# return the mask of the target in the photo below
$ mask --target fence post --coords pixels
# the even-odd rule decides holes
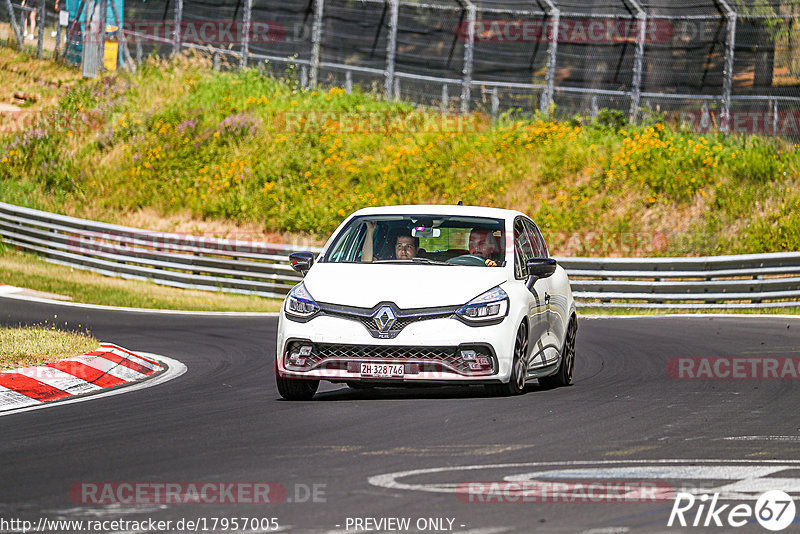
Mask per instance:
[[[54,60],[58,61],[60,59],[59,55],[60,49],[60,45],[62,38],[62,26],[60,22],[60,11],[59,14],[58,19],[56,23],[56,40],[53,55]]]
[[[178,53],[182,44],[182,34],[181,30],[183,10],[183,0],[176,0],[174,19],[173,47],[172,56]]]
[[[491,122],[493,123],[497,121],[499,113],[499,100],[498,91],[497,87],[493,87],[490,93],[491,111],[490,118],[491,116]]]
[[[39,6],[37,10],[38,25],[37,46],[37,58],[41,59],[43,56],[43,45],[45,29],[46,5],[46,0],[40,0]]]
[[[242,47],[241,68],[246,68],[248,63],[249,55],[250,34],[252,11],[252,0],[246,0],[243,16]]]
[[[350,70],[345,71],[345,90],[346,94],[351,94],[352,90],[352,74]]]
[[[99,43],[98,58],[99,72],[105,69],[105,52],[106,36],[107,16],[108,2],[114,0],[100,0],[99,33]]]
[[[554,94],[555,71],[557,58],[557,54],[558,38],[560,26],[560,10],[552,0],[544,0],[548,7],[548,15],[552,21],[552,31],[548,41],[548,59],[545,83],[545,87],[540,104],[540,113],[547,114],[553,102]]]
[[[389,32],[387,38],[387,49],[385,73],[384,72],[385,80],[385,92],[386,96],[389,101],[394,101],[396,97],[395,92],[395,70],[396,48],[399,13],[399,0],[388,0],[390,9],[389,24]]]
[[[6,0],[6,4],[9,16],[10,22],[16,38],[17,42],[18,49],[21,51],[23,48],[23,37],[20,30],[16,17],[14,13],[13,6],[10,0]]]
[[[778,133],[778,123],[779,119],[778,114],[778,102],[775,98],[772,102],[772,121],[773,137],[777,137]]]
[[[726,133],[730,130],[730,111],[733,73],[735,38],[737,18],[736,12],[726,0],[719,0],[720,5],[722,5],[726,12],[726,31],[725,54],[723,74],[723,84],[721,121],[722,127],[720,130]]]
[[[462,74],[461,107],[461,111],[464,115],[469,112],[471,96],[471,90],[474,55],[475,27],[477,16],[477,10],[475,5],[469,0],[465,0],[467,8],[467,34],[465,42],[464,56]]]
[[[311,60],[310,85],[313,89],[317,85],[320,65],[320,54],[322,31],[324,0],[315,0],[314,7],[314,16],[312,28],[312,49]]]
[[[633,72],[631,94],[631,104],[629,114],[629,119],[631,123],[636,124],[641,94],[642,69],[643,63],[644,46],[646,35],[647,14],[637,0],[629,0],[637,12],[636,16],[637,22],[637,36]]]
[[[448,85],[443,83],[441,93],[441,102],[440,104],[441,112],[444,113],[449,109],[449,104]]]

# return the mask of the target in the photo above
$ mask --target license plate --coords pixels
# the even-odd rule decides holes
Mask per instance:
[[[360,373],[362,376],[385,377],[400,377],[404,376],[404,364],[387,364],[363,363],[360,366]]]

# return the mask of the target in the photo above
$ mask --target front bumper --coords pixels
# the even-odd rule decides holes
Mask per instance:
[[[303,323],[288,320],[281,311],[278,332],[276,370],[279,376],[287,378],[320,379],[338,382],[360,381],[384,384],[421,383],[494,383],[508,380],[511,369],[514,334],[508,318],[497,324],[477,327],[470,326],[454,318],[438,318],[415,322],[406,326],[394,339],[375,339],[359,321],[322,315]],[[378,374],[362,371],[375,369],[375,365],[381,366]],[[402,366],[402,373],[391,372],[399,369],[395,366]],[[374,364],[366,369],[362,364]]]

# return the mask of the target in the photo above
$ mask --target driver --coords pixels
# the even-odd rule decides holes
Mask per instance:
[[[395,245],[395,257],[399,260],[411,260],[416,257],[419,250],[419,238],[411,236],[410,234],[400,234],[396,236]]]
[[[469,244],[468,246],[470,254],[483,258],[486,266],[493,267],[497,267],[497,262],[492,259],[492,255],[499,253],[501,250],[492,230],[474,229],[470,233]]]

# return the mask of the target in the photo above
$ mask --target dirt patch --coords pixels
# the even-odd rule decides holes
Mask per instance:
[[[244,224],[221,220],[204,220],[196,218],[189,213],[162,215],[152,208],[142,208],[137,211],[118,216],[115,223],[158,232],[167,232],[219,238],[261,242],[289,244],[299,246],[322,246],[326,240],[301,234],[269,232],[257,223],[248,223]],[[108,220],[107,214],[94,214],[85,212],[76,216],[98,220]]]

